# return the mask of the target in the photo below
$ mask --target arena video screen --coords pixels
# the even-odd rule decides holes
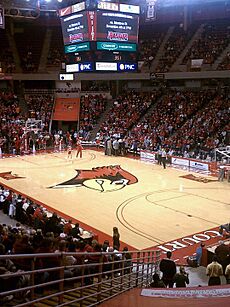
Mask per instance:
[[[139,16],[131,14],[118,12],[97,11],[97,41],[107,41],[122,42],[126,42],[137,43],[138,41],[139,17]]]
[[[88,26],[86,12],[84,11],[85,12],[80,12],[76,13],[63,17],[61,17],[61,22],[62,30],[64,45],[68,45],[76,43],[84,42],[89,40],[88,30]]]

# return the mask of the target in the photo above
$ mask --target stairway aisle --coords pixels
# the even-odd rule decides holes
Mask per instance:
[[[21,63],[19,55],[14,38],[13,33],[10,33],[14,31],[13,21],[11,20],[10,19],[11,25],[11,26],[6,28],[7,38],[8,38],[9,46],[13,56],[16,70],[17,73],[21,73],[22,72]],[[12,31],[9,30],[11,29]]]
[[[165,36],[163,41],[162,42],[155,58],[152,63],[151,68],[150,66],[150,71],[153,72],[157,69],[156,68],[158,65],[160,59],[164,53],[164,48],[169,38],[173,32],[175,27],[174,26],[170,26]]]
[[[113,105],[114,100],[110,99],[112,100],[108,100],[108,102],[107,102],[105,111],[103,112],[98,122],[95,126],[92,132],[91,133],[90,137],[90,141],[94,140],[100,128],[101,124],[105,121],[107,116]]]
[[[212,70],[217,70],[217,69],[219,65],[219,63],[220,65],[227,54],[228,53],[230,52],[230,44],[229,44],[220,55],[213,64],[212,66]]]
[[[182,62],[187,53],[192,46],[194,42],[200,38],[204,30],[204,28],[205,24],[201,24],[191,39],[188,43],[186,47],[182,52],[173,65],[170,70],[170,72],[179,71],[184,71],[185,68],[186,70],[187,65],[183,65]]]
[[[43,46],[41,54],[40,63],[39,62],[38,72],[46,72],[46,68],[47,60],[49,52],[51,42],[52,30],[48,28],[47,27],[45,37],[44,39]]]

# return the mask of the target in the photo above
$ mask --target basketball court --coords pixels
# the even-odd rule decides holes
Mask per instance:
[[[140,249],[148,249],[171,241],[207,230],[213,229],[221,225],[229,222],[230,202],[230,185],[226,181],[218,182],[216,178],[169,167],[165,169],[158,165],[143,162],[137,159],[123,157],[105,156],[103,152],[88,149],[83,151],[83,159],[75,158],[75,152],[73,152],[73,159],[68,159],[66,152],[48,153],[5,158],[0,160],[0,182],[13,189],[43,204],[50,210],[59,212],[66,217],[71,217],[88,230],[102,234],[106,237],[111,238],[113,226],[118,226],[121,240],[131,248]],[[196,181],[197,176],[202,180]]]

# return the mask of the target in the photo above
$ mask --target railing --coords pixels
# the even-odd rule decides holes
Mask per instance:
[[[0,275],[0,306],[7,297],[11,296],[13,301],[6,306],[15,306],[19,307],[28,306],[45,306],[49,306],[50,301],[57,306],[94,306],[108,299],[135,287],[145,287],[149,285],[152,279],[152,276],[158,269],[160,258],[160,250],[149,250],[145,251],[112,252],[85,253],[56,253],[13,255],[0,255],[0,268],[6,261],[11,260],[15,265],[18,271],[12,272],[8,272]],[[81,261],[73,265],[67,265],[67,259],[72,256]]]

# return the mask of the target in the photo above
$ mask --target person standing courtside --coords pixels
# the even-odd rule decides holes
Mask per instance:
[[[161,154],[161,161],[164,169],[166,169],[166,163],[167,155],[165,149],[162,149]]]
[[[118,156],[119,148],[119,143],[117,139],[114,140],[112,146],[113,144],[114,155],[117,156]]]
[[[220,276],[223,275],[223,270],[222,265],[217,262],[217,256],[215,255],[214,254],[212,263],[209,264],[206,269],[206,275],[210,277],[209,278],[208,285],[211,286],[216,285],[220,285],[221,283]]]
[[[167,252],[167,258],[162,259],[160,262],[160,270],[163,274],[163,275],[162,279],[166,287],[173,288],[174,280],[174,276],[176,273],[176,265],[174,261],[172,260],[171,259],[172,254],[169,250],[169,252]]]
[[[219,168],[218,179],[218,181],[223,181],[224,180],[225,172],[225,168],[222,164]]]
[[[161,165],[162,163],[162,152],[161,147],[160,147],[157,153],[158,164]]]
[[[107,155],[110,156],[112,155],[112,143],[111,138],[108,138],[107,141]]]

